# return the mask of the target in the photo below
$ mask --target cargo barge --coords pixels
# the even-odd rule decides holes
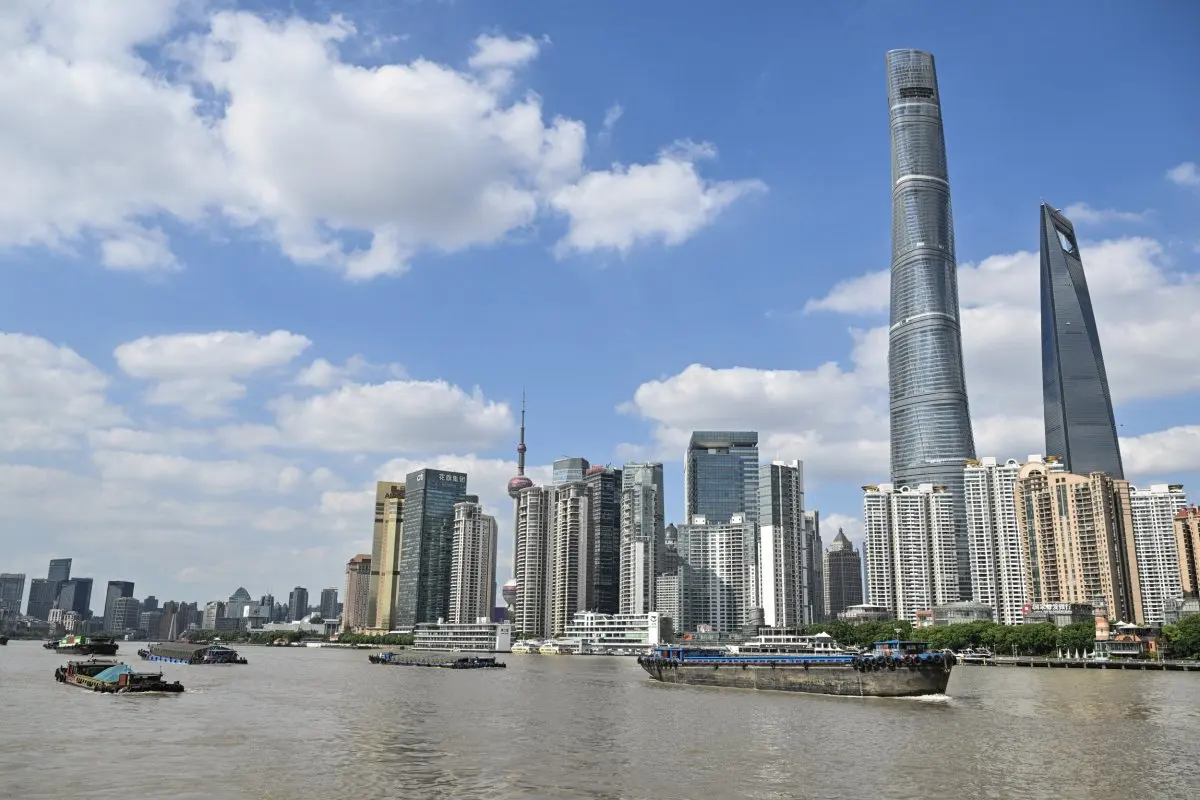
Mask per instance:
[[[92,659],[85,661],[69,661],[66,667],[59,667],[55,672],[56,681],[97,692],[115,694],[138,693],[180,693],[185,689],[178,681],[168,682],[163,679],[162,673],[138,673],[124,663],[108,659]]]
[[[119,647],[114,637],[91,637],[84,635],[68,635],[59,640],[51,640],[42,645],[47,649],[60,654],[75,655],[90,655],[111,656],[117,653]]]
[[[155,643],[138,650],[138,655],[147,661],[191,665],[234,664],[247,664],[248,660],[238,654],[236,650],[218,645],[210,644],[194,644],[182,642]]]
[[[944,694],[956,659],[951,652],[931,652],[927,643],[896,640],[877,642],[869,652],[860,652],[841,649],[825,633],[810,637],[792,637],[790,642],[759,641],[746,645],[721,648],[708,648],[674,645],[655,648],[651,654],[640,656],[638,662],[653,680],[669,683],[863,697],[905,697]]]
[[[491,657],[463,656],[457,658],[441,656],[424,656],[413,653],[407,654],[391,652],[387,652],[380,654],[372,654],[367,657],[371,664],[381,664],[397,666],[431,667],[449,669],[479,669],[506,668],[505,664]]]

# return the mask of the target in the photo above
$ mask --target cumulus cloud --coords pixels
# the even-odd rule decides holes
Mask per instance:
[[[1200,170],[1195,162],[1183,162],[1168,170],[1166,174],[1167,179],[1180,186],[1193,187],[1200,186]]]
[[[1063,214],[1076,225],[1087,224],[1100,224],[1112,222],[1136,222],[1143,221],[1149,212],[1141,212],[1123,211],[1112,209],[1096,209],[1085,203],[1080,202],[1069,205],[1063,210]]]
[[[312,344],[308,337],[279,330],[265,335],[249,332],[218,331],[200,334],[177,334],[144,337],[118,346],[114,353],[118,365],[128,376],[156,382],[145,399],[152,405],[178,406],[198,418],[223,416],[229,412],[229,403],[246,395],[246,387],[241,381],[258,372],[288,364]]]
[[[478,36],[465,71],[424,59],[364,67],[347,58],[345,45],[364,38],[348,20],[336,15],[325,21],[230,11],[200,12],[199,29],[182,27],[172,0],[130,0],[99,13],[100,4],[21,1],[0,6],[0,168],[6,176],[6,191],[0,199],[0,245],[43,245],[67,250],[94,239],[106,267],[149,271],[179,266],[156,219],[166,217],[196,226],[215,219],[274,242],[296,263],[330,266],[354,281],[403,272],[421,251],[451,252],[494,243],[533,224],[543,209],[595,215],[595,208],[557,193],[585,176],[586,129],[580,121],[545,115],[540,98],[531,92],[509,98],[515,71],[536,59],[544,41],[495,35]],[[603,193],[606,207],[630,205],[622,219],[636,230],[605,235],[677,243],[708,223],[750,183],[707,183],[688,167],[667,196],[651,197],[626,175]],[[661,162],[641,177],[667,173]],[[685,212],[688,221],[665,222]]]
[[[679,460],[691,429],[759,429],[764,455],[805,459],[815,482],[831,479],[867,480],[888,470],[887,326],[883,321],[873,329],[850,328],[851,355],[846,364],[828,363],[811,370],[771,370],[691,365],[674,376],[642,383],[622,409],[652,422],[653,446],[628,446],[620,452]],[[966,376],[978,453],[1019,458],[1044,450],[1040,361],[1039,256],[1025,251],[994,256],[958,269]],[[1178,345],[1179,331],[1200,326],[1200,276],[1173,271],[1160,243],[1144,236],[1080,243],[1115,403],[1176,396],[1200,389],[1200,353]],[[882,317],[888,309],[889,275],[881,270],[838,284],[825,296],[809,302],[805,311]],[[1188,463],[1178,435],[1167,451],[1167,433],[1128,438],[1127,472],[1132,476],[1169,472],[1163,464],[1200,466],[1200,456]]]

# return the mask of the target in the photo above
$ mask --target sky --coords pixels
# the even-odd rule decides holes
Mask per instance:
[[[546,481],[553,458],[576,454],[597,463],[664,460],[669,520],[682,517],[682,454],[691,429],[760,430],[763,459],[804,460],[808,507],[820,509],[826,543],[840,528],[861,541],[861,485],[888,479],[886,355],[891,196],[884,53],[891,48],[926,48],[936,55],[951,176],[968,390],[978,454],[1017,459],[1043,451],[1037,265],[1039,202],[1063,208],[1076,226],[1114,397],[1127,475],[1136,485],[1177,481],[1200,497],[1200,303],[1200,55],[1200,8],[1188,3],[1077,2],[757,4],[736,14],[719,2],[234,2],[230,0],[10,0],[0,5],[0,495],[0,570],[43,577],[50,557],[73,557],[75,575],[136,582],[136,595],[206,602],[245,586],[253,595],[344,586],[345,561],[370,547],[373,484],[423,466],[459,469],[501,525],[498,578],[511,575],[512,506],[504,487],[513,474],[521,392],[528,394],[529,475]]]

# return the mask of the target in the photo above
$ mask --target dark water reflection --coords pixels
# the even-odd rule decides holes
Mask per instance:
[[[371,666],[361,651],[245,649],[252,663],[245,667],[166,667],[168,679],[181,678],[190,692],[174,697],[101,697],[56,684],[51,673],[61,660],[33,643],[15,642],[0,650],[0,798],[231,798],[310,800],[317,798],[858,798],[1179,798],[1200,796],[1200,675],[958,668],[946,699],[856,700],[666,686],[650,683],[630,659],[509,656],[507,671],[458,672]]]

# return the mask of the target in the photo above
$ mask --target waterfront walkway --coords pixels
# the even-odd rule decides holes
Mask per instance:
[[[1193,671],[1200,672],[1200,661],[1188,661],[1123,659],[1101,660],[1078,658],[1012,657],[1005,656],[989,658],[969,657],[959,658],[959,664],[970,666],[985,666],[1047,668],[1088,669],[1145,670],[1170,671]]]

